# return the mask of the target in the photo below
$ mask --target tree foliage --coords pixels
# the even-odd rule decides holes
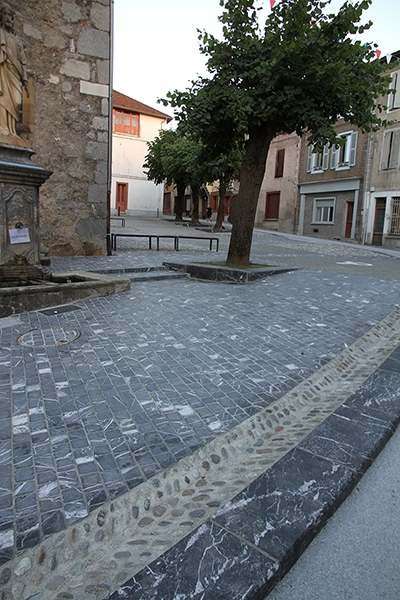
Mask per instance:
[[[223,28],[223,40],[204,32],[200,36],[200,50],[207,56],[208,78],[199,78],[188,91],[169,94],[169,102],[175,107],[178,119],[203,140],[207,138],[213,154],[217,155],[221,148],[245,142],[245,151],[240,173],[240,187],[227,262],[242,265],[249,264],[254,219],[270,143],[278,133],[309,133],[311,142],[318,149],[327,143],[334,144],[340,143],[333,126],[340,117],[367,132],[378,128],[384,123],[379,114],[383,107],[377,103],[378,98],[388,92],[389,78],[382,75],[385,68],[377,59],[373,45],[363,44],[352,36],[370,27],[371,23],[363,26],[358,25],[363,12],[373,0],[346,1],[337,14],[328,12],[330,0],[279,0],[261,28],[258,19],[257,0],[220,0],[223,12],[220,18]]]

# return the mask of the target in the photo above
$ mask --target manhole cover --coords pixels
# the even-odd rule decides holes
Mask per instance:
[[[79,338],[82,332],[75,330],[67,330],[63,328],[52,329],[40,330],[34,329],[18,337],[17,341],[20,345],[30,347],[45,347],[67,345]]]

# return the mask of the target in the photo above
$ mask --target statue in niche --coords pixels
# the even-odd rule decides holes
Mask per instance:
[[[10,6],[4,2],[0,2],[0,116],[0,135],[17,136],[16,130],[16,126],[22,101],[22,90],[24,87],[29,98],[28,81],[26,69],[26,58],[23,46],[19,37],[14,34],[14,13]]]

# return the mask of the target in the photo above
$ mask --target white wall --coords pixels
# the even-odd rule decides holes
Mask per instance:
[[[158,134],[161,128],[165,127],[165,120],[140,114],[140,123],[139,138],[114,132],[112,138],[112,178],[111,205],[112,213],[115,213],[116,191],[116,183],[128,183],[128,208],[125,215],[157,216],[162,214],[163,197],[164,185],[155,185],[152,181],[148,181],[143,169],[143,165],[148,149],[147,142],[152,141]]]

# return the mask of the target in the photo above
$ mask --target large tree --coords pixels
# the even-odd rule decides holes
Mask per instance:
[[[368,44],[364,45],[353,36],[372,25],[359,25],[363,11],[371,4],[372,0],[346,1],[337,14],[330,14],[327,9],[330,0],[279,0],[268,17],[262,30],[259,25],[255,0],[219,0],[224,9],[220,20],[223,26],[223,40],[206,33],[201,34],[200,50],[208,57],[207,65],[210,76],[193,83],[192,88],[182,95],[177,92],[170,95],[173,105],[179,106],[178,117],[182,120],[203,119],[203,136],[212,136],[216,145],[233,143],[245,139],[245,154],[240,170],[240,188],[235,207],[235,216],[227,259],[227,263],[242,266],[249,265],[254,223],[258,200],[271,141],[279,132],[309,134],[309,141],[318,149],[326,143],[340,144],[334,126],[340,117],[366,132],[378,128],[383,122],[379,116],[382,107],[376,104],[378,97],[388,92],[389,78],[383,76],[384,66],[377,60],[374,48]]]
[[[195,195],[202,182],[198,183],[199,176],[198,161],[198,157],[202,149],[201,143],[188,135],[183,134],[179,131],[170,129],[172,130],[162,130],[159,134],[153,141],[148,143],[148,150],[143,167],[146,173],[148,179],[153,181],[157,184],[165,183],[168,185],[175,184],[177,189],[177,197],[175,211],[177,221],[182,221],[183,217],[184,200],[185,188],[191,184]],[[198,219],[198,194],[195,200],[195,205],[197,200],[197,221]]]

